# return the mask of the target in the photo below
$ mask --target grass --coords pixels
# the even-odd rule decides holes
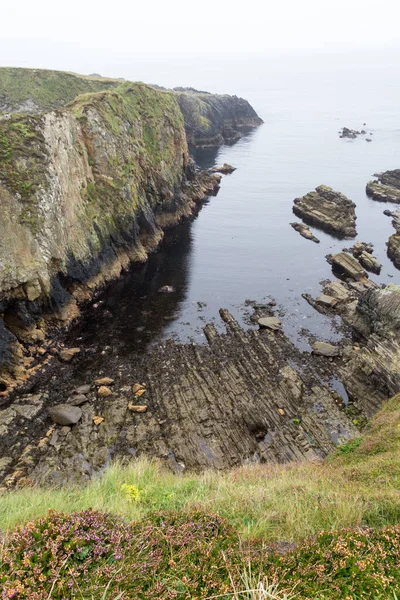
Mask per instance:
[[[400,523],[400,394],[387,403],[374,419],[362,438],[318,464],[300,463],[244,466],[227,472],[208,471],[201,474],[176,475],[163,469],[157,462],[143,459],[126,464],[115,463],[100,476],[83,487],[78,486],[59,489],[34,487],[3,493],[0,504],[0,528],[3,532],[47,513],[49,508],[59,511],[72,512],[91,508],[116,514],[131,520],[137,520],[154,511],[189,511],[195,507],[215,511],[227,518],[244,539],[260,538],[268,542],[279,540],[297,541],[323,530],[364,526],[377,527]]]
[[[61,71],[7,67],[0,67],[0,105],[2,100],[15,111],[30,98],[39,110],[47,110],[62,107],[80,94],[90,92],[95,92],[115,87],[121,83],[117,80],[82,76]]]
[[[366,429],[363,436],[338,449],[335,454],[318,464],[258,465],[240,467],[229,472],[175,475],[166,471],[156,462],[142,459],[130,464],[116,463],[86,486],[61,489],[29,488],[3,493],[0,506],[0,526],[4,534],[3,547],[0,551],[0,578],[1,600],[41,600],[79,598],[83,600],[154,599],[210,600],[220,598],[227,600],[396,600],[400,593],[400,398],[400,394],[387,403]],[[296,542],[290,551],[280,555],[283,540]]]

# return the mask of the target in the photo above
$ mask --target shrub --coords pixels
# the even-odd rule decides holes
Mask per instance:
[[[271,558],[268,574],[272,581],[278,581],[283,588],[285,583],[295,590],[296,599],[341,600],[351,600],[364,598],[369,600],[380,598],[387,600],[400,594],[400,525],[379,530],[364,529],[354,530],[342,530],[338,532],[322,532],[314,539],[304,542],[294,551],[287,555]]]

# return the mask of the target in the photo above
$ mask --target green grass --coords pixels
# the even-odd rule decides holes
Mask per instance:
[[[187,600],[221,598],[228,600],[396,600],[400,593],[400,401],[399,395],[387,403],[368,426],[363,436],[341,447],[325,461],[318,464],[260,465],[242,467],[223,473],[211,471],[201,474],[173,475],[155,462],[142,459],[130,464],[114,464],[102,475],[85,486],[59,489],[27,488],[1,494],[0,523],[4,536],[3,550],[0,554],[0,582],[5,590],[1,598],[40,600],[78,598],[86,600],[179,598]],[[282,540],[296,542],[294,549],[282,555],[276,552]]]
[[[400,523],[400,395],[388,402],[371,423],[362,439],[350,444],[319,464],[295,463],[284,465],[261,465],[245,466],[226,472],[209,471],[199,474],[176,475],[163,469],[159,463],[142,459],[126,464],[116,463],[85,486],[54,489],[33,487],[3,493],[0,504],[0,530],[6,531],[15,526],[46,514],[49,508],[59,511],[70,512],[91,508],[123,516],[130,520],[136,520],[151,512],[164,510],[189,511],[195,507],[215,511],[227,518],[243,539],[259,538],[269,542],[276,540],[296,541],[315,534],[320,531],[362,526],[378,527]],[[133,486],[133,498],[126,486]]]
[[[121,83],[117,80],[102,78],[88,77],[60,71],[6,67],[0,67],[0,105],[2,100],[15,111],[30,98],[40,110],[47,110],[62,107],[80,94],[90,92],[95,92],[115,87]]]

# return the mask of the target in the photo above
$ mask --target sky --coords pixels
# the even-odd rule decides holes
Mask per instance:
[[[400,0],[225,0],[119,0],[69,0],[65,2],[50,0],[20,0],[14,3],[4,3],[1,9],[0,63],[4,66],[18,66],[67,70],[85,73],[99,72],[103,75],[130,78],[129,67],[130,62],[155,58],[177,57],[181,60],[191,56],[202,57],[232,56],[249,57],[254,55],[302,52],[316,50],[400,47]]]

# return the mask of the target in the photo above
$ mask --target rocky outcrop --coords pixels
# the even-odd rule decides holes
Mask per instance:
[[[369,182],[366,187],[366,194],[376,200],[382,202],[400,203],[400,169],[389,171],[376,175],[379,180]]]
[[[350,249],[354,257],[356,257],[362,266],[367,270],[376,274],[380,274],[382,266],[379,262],[373,255],[373,245],[362,242],[356,242]]]
[[[205,147],[219,146],[224,143],[231,143],[237,140],[248,130],[261,124],[262,120],[247,101],[236,96],[210,94],[188,89],[184,91],[180,88],[175,93],[184,118],[188,143],[194,146]]]
[[[392,261],[396,268],[400,269],[400,233],[398,230],[396,233],[389,237],[387,249],[387,255]]]
[[[292,222],[291,224],[290,222],[291,227],[297,231],[301,236],[316,243],[320,243],[320,240],[311,232],[309,227],[305,224],[296,222]]]
[[[307,223],[318,227],[328,232],[341,238],[350,238],[356,236],[356,225],[355,204],[344,195],[325,185],[321,185],[314,191],[294,200],[293,212]]]
[[[353,130],[346,127],[343,127],[343,128],[339,133],[340,138],[356,139],[359,135],[366,135],[367,132],[363,129],[361,131],[357,130]]]
[[[353,320],[348,317],[347,322],[351,322],[353,329],[366,341],[366,345],[357,352],[345,367],[343,375],[343,379],[350,396],[357,401],[364,404],[366,412],[370,417],[381,405],[382,401],[397,393],[400,388],[400,286],[390,284],[384,289],[368,290],[361,295],[355,308]]]
[[[27,421],[18,415],[13,405],[5,410],[5,437],[0,437],[0,450],[8,459],[7,469],[1,474],[5,486],[24,485],[31,482],[57,484],[84,479],[103,468],[112,459],[144,455],[158,458],[174,470],[215,468],[221,469],[247,462],[284,462],[292,460],[317,460],[333,450],[336,445],[358,435],[358,429],[347,414],[337,394],[321,383],[321,377],[304,368],[304,357],[283,334],[264,329],[244,331],[225,309],[220,314],[226,326],[226,333],[221,335],[213,325],[207,325],[204,330],[209,345],[165,343],[154,348],[146,355],[132,362],[123,376],[117,375],[112,396],[99,399],[93,390],[87,394],[87,402],[81,405],[82,415],[76,425],[68,426],[51,425],[47,408],[59,402],[60,392],[59,385],[40,396],[43,408],[23,437],[17,433]],[[310,356],[310,360],[320,362],[326,370],[330,359]],[[21,406],[31,405],[33,400],[29,396],[18,399]],[[343,360],[338,356],[333,363]]]
[[[0,222],[0,297],[4,322],[18,342],[23,342],[26,334],[32,340],[43,339],[37,316],[44,312],[56,312],[63,318],[68,319],[77,315],[76,302],[90,297],[94,290],[105,281],[117,276],[132,261],[143,261],[162,239],[164,229],[191,215],[205,196],[218,190],[217,175],[196,172],[188,152],[182,115],[173,93],[155,90],[143,84],[126,83],[114,90],[79,96],[67,109],[36,115],[10,115],[0,120],[0,200],[2,215]],[[4,369],[9,358],[10,343],[5,350],[3,340],[0,349]]]

